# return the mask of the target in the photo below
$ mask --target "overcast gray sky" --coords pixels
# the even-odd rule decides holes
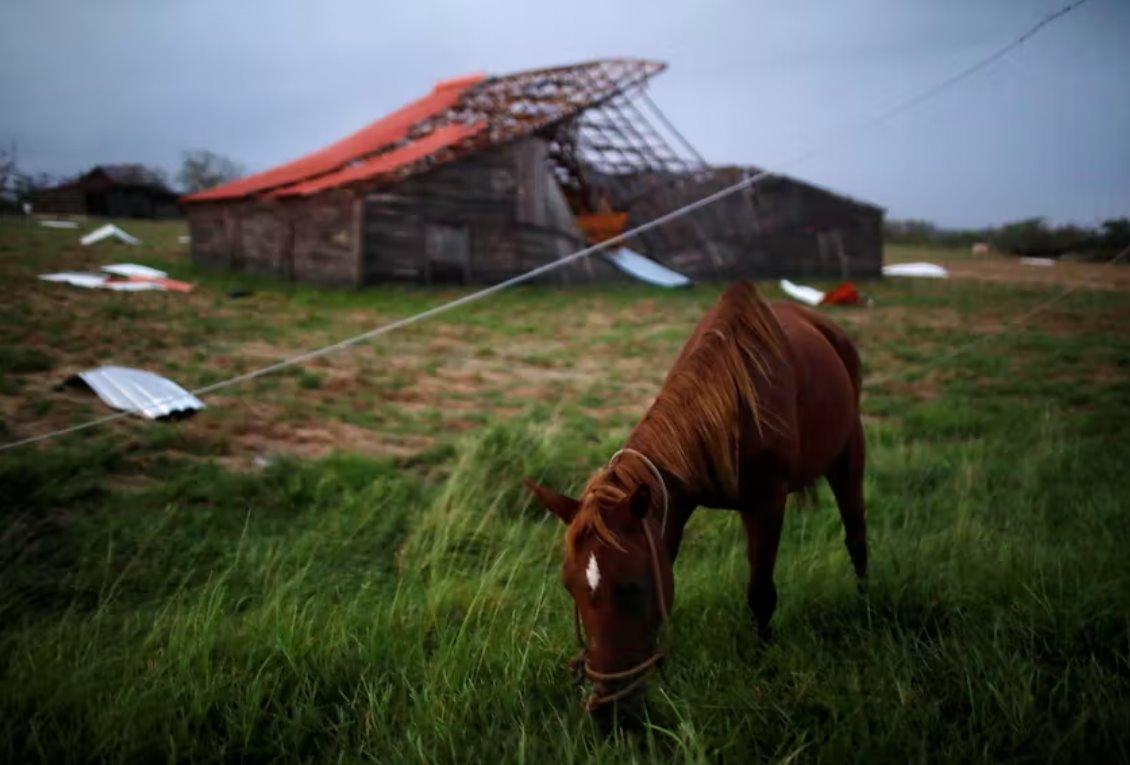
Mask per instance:
[[[427,92],[438,79],[478,71],[497,74],[600,57],[633,56],[661,59],[671,65],[652,85],[653,98],[710,161],[770,166],[923,89],[1006,43],[1067,0],[793,0],[774,3],[744,0],[687,0],[535,2],[531,0],[405,2],[277,0],[98,0],[5,0],[0,32],[0,141],[16,140],[24,170],[68,175],[101,162],[141,161],[175,170],[181,149],[209,147],[258,171],[319,148]],[[927,218],[945,225],[982,225],[1036,215],[1087,223],[1130,212],[1130,0],[1089,0],[1000,63],[919,108],[791,169],[790,173],[887,207],[889,216]]]

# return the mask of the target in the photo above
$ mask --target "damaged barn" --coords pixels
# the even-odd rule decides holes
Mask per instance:
[[[646,82],[666,67],[651,61],[614,59],[495,77],[471,76],[439,83],[429,95],[330,146],[282,166],[184,198],[195,261],[238,270],[275,274],[297,281],[353,287],[396,281],[419,283],[491,283],[520,274],[675,209],[734,182],[757,169],[710,167],[677,132],[645,93]],[[696,281],[795,275],[864,278],[880,274],[882,210],[786,177],[775,176],[709,206],[624,242],[629,248]],[[545,280],[572,282],[624,278],[612,259],[593,256],[543,276]]]

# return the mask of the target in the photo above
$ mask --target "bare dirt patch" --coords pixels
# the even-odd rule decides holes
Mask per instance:
[[[1022,263],[1018,258],[990,257],[981,260],[967,260],[946,262],[946,266],[953,278],[992,282],[1053,287],[1060,286],[1081,289],[1112,291],[1130,291],[1130,267],[1120,264],[1087,263],[1064,261],[1058,261],[1052,266],[1033,266]]]
[[[283,417],[277,406],[259,402],[234,402],[229,405],[238,411],[238,417],[218,424],[201,420],[191,421],[191,426],[210,430],[209,436],[225,444],[225,453],[220,461],[232,468],[245,470],[259,467],[273,456],[284,455],[309,459],[323,458],[335,452],[348,452],[377,457],[410,455],[434,445],[434,439],[420,434],[390,434],[331,418],[320,418],[316,420],[294,420]]]

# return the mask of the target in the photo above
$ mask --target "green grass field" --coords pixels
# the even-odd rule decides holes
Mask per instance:
[[[894,251],[888,257],[950,263],[963,278],[860,284],[874,306],[828,310],[858,341],[865,361],[871,587],[858,596],[830,495],[788,517],[777,572],[780,601],[773,644],[758,643],[746,608],[744,536],[736,516],[702,510],[692,519],[678,565],[670,660],[649,690],[650,722],[639,733],[603,736],[580,710],[581,693],[561,665],[574,653],[571,601],[558,582],[563,529],[522,495],[524,475],[574,490],[616,449],[646,406],[695,321],[721,290],[713,285],[674,294],[640,286],[565,289],[522,288],[310,365],[217,393],[197,417],[173,425],[132,419],[0,455],[0,754],[6,762],[1062,762],[1130,760],[1130,510],[1124,483],[1130,456],[1130,299],[1123,268],[1082,265],[1033,272],[1015,264],[979,264],[957,253]],[[142,247],[81,248],[77,234],[0,220],[0,442],[107,413],[94,397],[57,387],[68,374],[105,362],[139,366],[196,387],[388,321],[460,293],[403,289],[337,293],[193,268],[176,224],[122,224],[146,240]],[[190,295],[88,291],[36,281],[35,274],[125,260],[159,266],[198,285]],[[1066,276],[1082,287],[1019,327],[1008,322],[1061,291]],[[979,340],[965,355],[944,355]]]

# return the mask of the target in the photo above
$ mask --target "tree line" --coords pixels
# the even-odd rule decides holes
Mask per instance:
[[[1084,257],[1108,257],[1130,246],[1130,217],[1110,218],[1093,227],[1074,224],[1051,225],[1042,217],[1033,217],[993,227],[970,229],[945,229],[923,220],[891,220],[884,223],[884,240],[896,244],[971,248],[974,244],[983,243],[995,250],[1019,255],[1055,257],[1068,254]]]

